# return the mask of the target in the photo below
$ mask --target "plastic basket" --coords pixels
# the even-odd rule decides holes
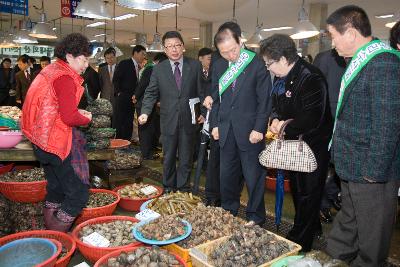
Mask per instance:
[[[143,203],[151,199],[159,197],[163,192],[163,188],[153,185],[151,185],[158,189],[158,194],[152,197],[139,199],[134,199],[122,197],[120,197],[120,200],[118,204],[122,209],[129,211],[140,211],[140,208]],[[117,188],[113,189],[114,192],[118,193],[118,190],[130,185],[122,185],[124,186],[115,187]]]
[[[18,202],[29,203],[34,203],[39,202],[44,200],[47,192],[46,188],[47,184],[46,179],[41,181],[25,182],[8,182],[0,181],[0,192],[8,199],[12,201]]]
[[[123,246],[111,247],[98,247],[92,246],[81,241],[79,237],[79,233],[83,227],[89,225],[105,223],[114,221],[123,220],[131,221],[135,223],[139,221],[136,218],[127,216],[105,216],[102,217],[91,219],[80,224],[76,226],[72,233],[72,236],[76,243],[79,250],[84,257],[93,263],[100,259],[102,257],[106,255],[111,252],[118,251],[116,250],[132,247],[140,246],[143,244],[139,242],[134,242],[128,245]]]
[[[0,175],[4,174],[11,171],[14,165],[14,163],[9,164],[5,165],[4,165],[0,167]]]
[[[19,127],[18,122],[11,118],[5,115],[1,114],[0,115],[0,126],[5,126],[10,128],[11,129],[19,129]]]
[[[122,252],[126,252],[125,253],[133,251],[139,248],[139,246],[135,247],[127,248],[117,250],[106,255],[101,258],[95,263],[94,267],[100,267],[107,263],[108,259],[112,257],[116,257],[120,255]],[[169,252],[171,254],[184,266],[187,267],[188,265],[177,255],[173,253]]]
[[[90,189],[89,191],[93,193],[106,193],[111,194],[117,197],[116,201],[108,205],[100,207],[92,208],[84,208],[81,213],[78,217],[75,222],[75,226],[83,222],[97,217],[108,216],[112,215],[117,206],[118,202],[120,201],[120,199],[119,195],[115,192],[109,190],[101,189]]]
[[[0,246],[4,245],[14,240],[30,237],[47,238],[54,239],[58,241],[68,250],[67,254],[63,257],[58,259],[55,264],[56,267],[66,267],[68,264],[76,248],[76,243],[72,237],[65,233],[56,231],[48,230],[37,230],[33,231],[27,231],[9,235],[2,238],[0,238]]]

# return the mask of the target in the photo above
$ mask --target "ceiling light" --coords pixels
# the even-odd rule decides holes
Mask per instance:
[[[151,10],[154,11],[158,11],[167,9],[172,8],[177,6],[177,4],[175,3],[165,3],[167,4],[163,4],[162,7],[155,10]]]
[[[393,28],[393,27],[397,22],[396,21],[394,22],[387,23],[386,22],[385,27],[392,28]]]
[[[74,12],[73,15],[87,18],[98,19],[111,19],[111,17],[107,10],[106,5],[102,0],[101,1],[97,0],[82,0],[82,2],[79,2],[77,7]]]
[[[24,20],[22,21],[21,22],[21,27],[17,34],[14,36],[13,40],[15,43],[24,44],[38,43],[37,39],[29,35],[29,31],[27,25],[28,22]]]
[[[266,28],[265,28],[261,30],[266,32],[273,31],[278,31],[282,30],[293,29],[293,27],[285,26],[280,27]]]
[[[193,37],[192,40],[200,40],[200,38],[198,37]]]
[[[55,27],[53,27],[52,30],[55,31],[58,29]]]
[[[93,27],[101,26],[107,24],[104,22],[96,22],[86,25],[86,27],[90,27],[88,28]]]
[[[48,22],[47,23],[46,15],[45,13],[41,13],[40,17],[41,17],[40,21],[38,21],[34,27],[29,35],[36,38],[45,39],[57,39],[57,35],[56,34]]]
[[[96,42],[98,41],[95,39],[92,40],[90,40],[91,43]]]
[[[241,36],[241,38],[240,38],[243,43],[247,42],[248,39],[247,34],[246,32],[242,31]]]
[[[105,36],[107,34],[104,33],[100,33],[102,34],[97,34],[93,36],[95,37]]]
[[[303,0],[301,8],[298,15],[298,20],[299,22],[294,29],[295,33],[290,36],[293,39],[302,39],[309,38],[315,36],[319,34],[319,32],[315,26],[309,21],[308,15],[304,7],[304,0]]]
[[[128,13],[128,14],[121,15],[112,19],[116,20],[119,21],[119,20],[123,20],[131,18],[138,16],[137,14]]]
[[[257,20],[255,33],[253,35],[246,43],[247,48],[248,47],[257,48],[261,45],[259,43],[263,40],[263,36],[262,38],[260,31],[261,31],[262,23],[260,26],[259,21],[259,0],[257,2]]]
[[[375,18],[381,19],[390,18],[394,17],[394,14],[386,14],[384,15],[376,15]]]
[[[400,10],[394,17],[391,22],[385,24],[385,27],[392,28],[393,28],[394,25],[399,21],[400,21]]]
[[[149,52],[163,52],[164,50],[164,49],[161,42],[161,35],[159,33],[155,33],[154,36],[153,42],[148,49]]]
[[[118,4],[121,6],[134,9],[145,10],[156,10],[162,7],[163,6],[161,0],[117,0]]]

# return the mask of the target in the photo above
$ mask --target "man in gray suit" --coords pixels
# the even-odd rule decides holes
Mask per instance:
[[[114,48],[110,47],[104,52],[104,56],[107,64],[99,68],[99,72],[98,70],[99,75],[101,91],[100,97],[109,100],[112,104],[114,109],[114,87],[112,81],[113,76],[116,68],[116,52]]]
[[[173,190],[190,191],[190,175],[192,163],[196,125],[192,123],[192,119],[189,104],[189,99],[198,98],[203,101],[203,95],[201,82],[202,76],[202,68],[199,61],[183,57],[184,45],[182,37],[179,32],[171,31],[164,34],[162,40],[165,52],[169,59],[162,62],[155,66],[151,77],[149,85],[146,90],[142,104],[141,114],[138,119],[140,124],[145,124],[159,96],[160,98],[160,110],[161,134],[164,158],[163,165],[163,183],[165,191],[168,192]],[[202,123],[205,119],[200,115],[196,122]],[[178,167],[176,167],[176,156],[178,150],[179,160]]]

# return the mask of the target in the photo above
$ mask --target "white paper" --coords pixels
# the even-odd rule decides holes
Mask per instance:
[[[90,267],[90,265],[89,265],[85,262],[83,262],[79,264],[74,266],[75,267]]]
[[[140,212],[135,215],[135,218],[141,221],[143,221],[155,219],[161,216],[160,214],[150,209],[146,209]]]
[[[83,238],[83,242],[96,247],[109,247],[110,245],[110,241],[103,236],[96,232],[94,232],[87,236],[84,236]]]
[[[189,104],[192,117],[192,124],[196,124],[196,119],[194,106],[196,105],[194,104],[200,103],[200,99],[198,98],[191,98],[193,99],[189,99]]]
[[[139,190],[144,194],[147,195],[147,196],[158,192],[157,188],[156,188],[153,186],[149,185],[149,186],[144,187]]]

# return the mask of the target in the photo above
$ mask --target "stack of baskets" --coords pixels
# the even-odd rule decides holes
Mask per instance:
[[[111,118],[113,111],[111,102],[105,99],[99,98],[101,99],[97,99],[86,108],[92,113],[92,120],[86,132],[87,141],[88,141],[87,145],[89,149],[104,149],[110,147],[110,138],[113,138],[115,135],[115,129],[111,128]]]

